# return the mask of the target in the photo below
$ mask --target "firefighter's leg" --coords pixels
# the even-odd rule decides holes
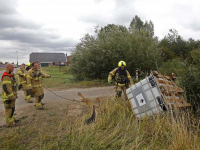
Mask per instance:
[[[30,89],[27,89],[26,91],[26,95],[25,96],[28,103],[33,103],[32,99],[31,101],[31,96]]]
[[[44,97],[44,91],[42,86],[40,87],[41,93],[41,101]],[[44,103],[41,104],[44,105]]]
[[[13,113],[13,117],[14,116],[15,108],[15,101],[11,101],[11,106],[12,112],[11,116]],[[14,117],[14,118],[14,122],[17,123],[20,121]]]
[[[34,93],[35,100],[36,108],[39,109],[43,108],[41,101],[42,100],[41,91],[39,87],[35,88],[35,95]]]
[[[14,119],[14,108],[13,108],[11,103],[13,102],[10,100],[8,100],[4,102],[5,112],[6,121],[6,125],[9,127],[14,125],[15,124]]]
[[[121,96],[122,92],[122,90],[121,86],[116,86],[116,98],[122,97]]]
[[[41,101],[41,96],[34,96],[35,98],[35,104],[37,109],[39,109],[43,108]]]
[[[26,100],[26,96],[27,96],[26,90],[22,90],[24,91],[25,100]]]
[[[128,99],[126,92],[126,86],[123,86],[122,89],[124,94],[125,100],[129,100]]]

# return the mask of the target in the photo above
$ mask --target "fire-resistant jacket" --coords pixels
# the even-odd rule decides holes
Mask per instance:
[[[2,79],[2,100],[3,102],[7,100],[15,100],[17,96],[17,94],[16,81],[13,73],[10,73],[7,69],[2,76],[1,81]]]
[[[119,78],[119,73],[117,72],[118,68],[115,68],[114,70],[109,73],[108,77],[108,81],[112,81],[113,76],[115,76],[115,80],[117,85],[121,86],[125,86],[125,83],[123,83],[119,82],[121,81],[117,82]],[[134,84],[129,72],[126,70],[125,69],[126,73],[124,75],[125,77],[126,75],[129,80],[131,82],[129,83],[131,86],[134,85]]]
[[[32,68],[28,71],[27,76],[27,85],[28,89],[33,89],[33,88],[42,86],[42,78],[48,78],[51,76],[42,73],[39,69],[36,69]]]
[[[22,84],[20,85],[26,84],[26,76],[25,69],[21,68],[17,71],[18,79],[18,83],[19,85]]]

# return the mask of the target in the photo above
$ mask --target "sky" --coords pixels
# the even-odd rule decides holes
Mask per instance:
[[[200,13],[200,0],[0,0],[0,61],[5,62],[12,62],[21,64],[22,63],[28,63],[30,53],[35,52],[61,52],[70,55],[70,53],[85,35],[86,34],[94,35],[95,26],[103,27],[109,24],[123,25],[129,27],[130,23],[135,16],[136,15],[140,17],[142,21],[152,21],[154,25],[155,34],[160,40],[169,33],[169,29],[176,29],[181,37],[186,40],[192,38],[196,40],[200,39],[200,17],[198,17]]]

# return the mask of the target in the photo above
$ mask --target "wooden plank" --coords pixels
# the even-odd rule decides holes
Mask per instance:
[[[183,107],[191,107],[191,104],[187,103],[174,103],[176,104],[172,104],[172,107],[176,108]]]
[[[165,100],[169,103],[180,103],[178,102],[182,103],[185,102],[181,99],[167,99]]]

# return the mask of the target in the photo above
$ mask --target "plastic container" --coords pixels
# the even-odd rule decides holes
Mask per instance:
[[[126,90],[126,93],[132,105],[134,111],[137,117],[139,118],[144,116],[147,115],[147,116],[159,113],[159,112],[166,111],[167,109],[166,105],[163,99],[162,94],[160,90],[157,85],[156,81],[154,80],[154,76],[150,76],[148,77],[147,77]]]
[[[132,105],[132,107],[135,113],[138,118],[142,117],[146,115],[148,116],[151,115],[156,114],[160,112],[166,111],[170,109],[184,108],[191,107],[191,104],[187,103],[184,99],[183,93],[183,89],[178,87],[175,82],[174,83],[175,78],[155,73],[156,74],[151,74],[151,76],[147,77],[126,90],[126,93]]]

